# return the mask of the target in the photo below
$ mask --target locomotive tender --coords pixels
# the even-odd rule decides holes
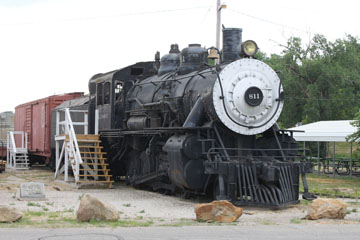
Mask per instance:
[[[212,194],[215,199],[227,199],[238,205],[282,206],[298,202],[300,173],[302,174],[305,188],[305,196],[311,196],[307,191],[305,173],[310,170],[311,166],[299,158],[297,145],[292,137],[292,133],[280,130],[276,123],[284,104],[282,83],[276,72],[265,63],[255,59],[257,44],[253,41],[242,42],[242,29],[237,28],[223,29],[223,48],[221,52],[214,48],[206,49],[197,44],[191,44],[180,52],[176,44],[171,45],[170,52],[160,59],[157,52],[155,61],[138,63],[118,70],[93,76],[89,81],[90,99],[89,109],[92,114],[96,108],[99,112],[99,131],[108,156],[113,176],[125,176],[128,183],[134,186],[145,186],[157,190],[163,189],[169,193],[181,192],[185,196],[192,194]],[[212,64],[214,51],[219,53],[220,60],[219,64]]]

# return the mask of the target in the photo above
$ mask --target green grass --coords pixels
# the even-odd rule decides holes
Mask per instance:
[[[29,226],[34,227],[48,228],[58,227],[56,228],[89,227],[146,227],[151,226],[155,223],[151,220],[136,219],[135,220],[129,219],[119,219],[121,220],[111,222],[107,221],[100,221],[92,220],[89,222],[78,222],[75,215],[63,217],[61,212],[31,211],[27,211],[24,215],[19,221],[11,223],[0,223],[0,228],[13,228]]]
[[[312,174],[307,174],[307,179],[310,192],[317,194],[315,195],[330,197],[342,197],[358,199],[360,196],[360,178],[355,177],[351,178],[350,177],[336,176],[334,179],[332,176]],[[304,191],[301,179],[300,181],[300,192]],[[341,189],[349,190],[351,192],[347,192]]]
[[[307,200],[301,199],[300,202],[301,205],[303,205],[307,206],[311,204],[313,202],[311,200]]]
[[[31,206],[40,207],[42,206],[38,203],[29,202],[28,201],[27,206]]]
[[[25,216],[39,216],[37,217],[42,216],[43,216],[47,213],[39,211],[38,211],[29,211],[25,213]]]
[[[290,223],[295,224],[301,224],[301,219],[297,218],[294,218],[290,220]]]

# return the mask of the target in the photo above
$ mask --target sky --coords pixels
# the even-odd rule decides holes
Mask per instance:
[[[93,75],[114,70],[142,61],[152,61],[157,50],[163,55],[169,51],[171,44],[178,43],[181,49],[192,43],[199,43],[206,47],[214,46],[216,38],[216,0],[87,0],[0,0],[0,112],[13,111],[17,105],[55,94],[61,94],[71,92],[88,92],[88,81]],[[222,10],[222,24],[226,27],[238,27],[243,29],[243,40],[251,39],[256,41],[261,51],[269,54],[280,53],[290,37],[301,37],[306,45],[315,34],[322,34],[329,40],[333,41],[348,34],[359,36],[359,1],[309,0],[294,1],[284,0],[253,0],[249,1],[235,0],[223,0],[228,8]]]

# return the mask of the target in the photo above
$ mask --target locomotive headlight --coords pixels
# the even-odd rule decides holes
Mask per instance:
[[[252,57],[257,53],[258,49],[256,42],[252,40],[248,40],[244,42],[241,45],[242,54],[248,57]]]

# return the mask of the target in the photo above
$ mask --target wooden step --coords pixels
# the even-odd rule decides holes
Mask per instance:
[[[91,177],[95,176],[102,177],[112,177],[112,175],[97,174],[84,174],[86,175],[82,174],[79,174],[79,177]]]
[[[85,140],[99,140],[99,135],[87,134],[88,135],[84,134],[76,134],[76,138],[78,139]]]
[[[105,164],[99,163],[83,163],[80,165],[88,165],[101,166],[101,165],[103,166],[107,166],[110,164],[104,163]]]
[[[79,141],[85,141],[83,140],[87,141],[96,142],[100,141],[99,135],[95,135],[87,134],[89,135],[81,134],[76,134],[76,139]],[[65,140],[68,141],[69,141],[69,135],[65,135]]]
[[[84,145],[78,145],[79,148],[90,148],[99,149],[103,149],[103,146],[98,146]]]
[[[81,142],[94,143],[101,143],[101,140],[91,140],[81,139],[77,139],[78,144],[79,143]]]
[[[80,151],[80,154],[92,154],[103,155],[108,153],[105,152],[84,152]]]
[[[86,171],[101,172],[108,172],[111,170],[109,169],[85,169],[81,168],[80,171]]]
[[[99,157],[82,157],[83,160],[107,160],[107,158]]]
[[[75,182],[80,183],[114,183],[114,181],[112,180],[100,180],[102,181],[96,180],[79,180]]]

